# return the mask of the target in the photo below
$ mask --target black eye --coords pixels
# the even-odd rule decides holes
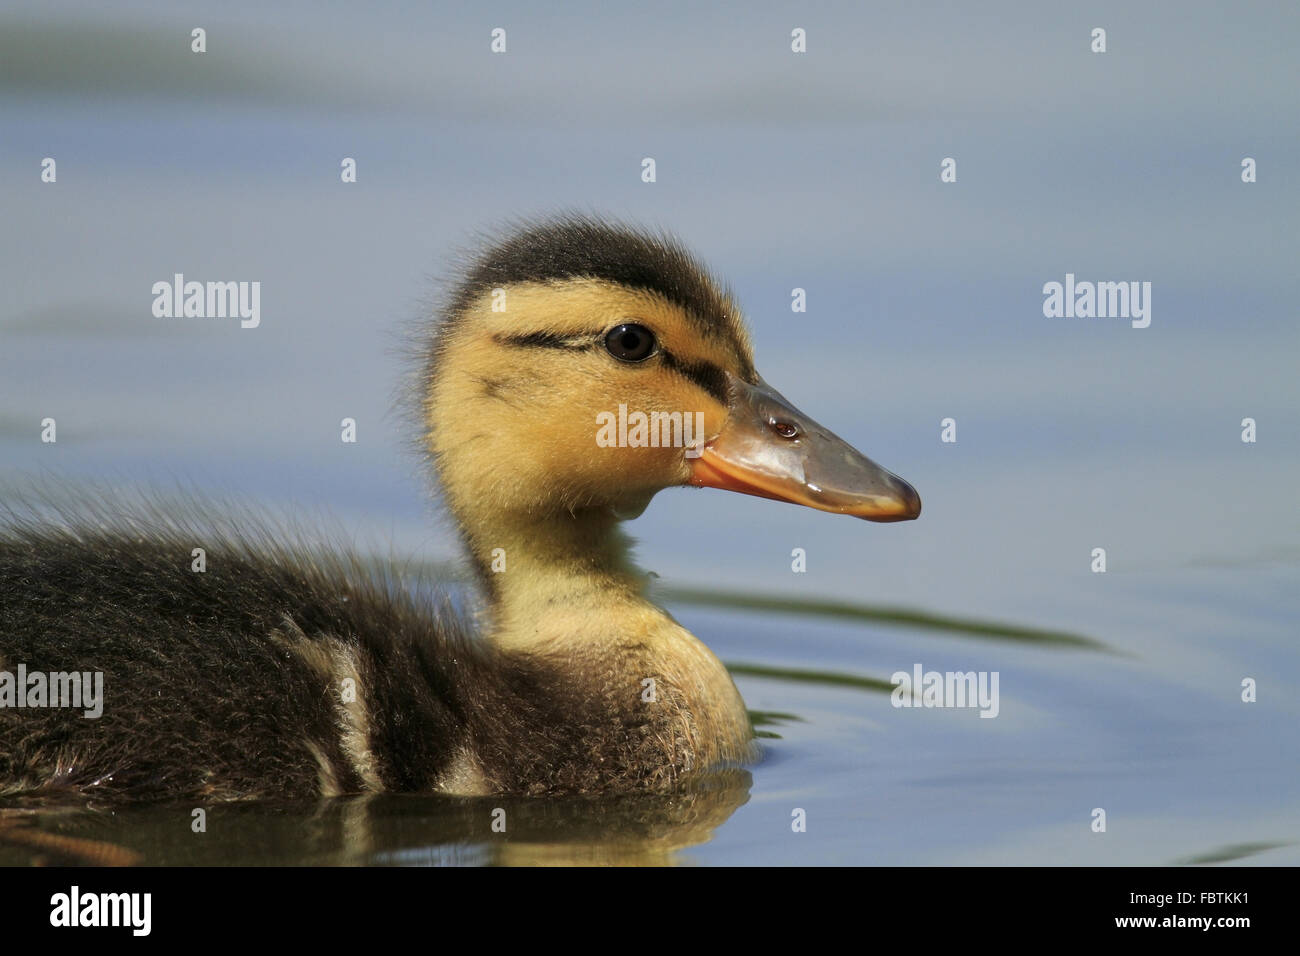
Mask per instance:
[[[643,361],[654,352],[656,343],[653,333],[647,328],[638,324],[622,324],[611,329],[605,339],[606,349],[615,357],[623,361],[632,362]]]

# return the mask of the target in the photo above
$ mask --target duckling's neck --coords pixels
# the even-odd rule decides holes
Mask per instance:
[[[696,766],[749,758],[752,732],[745,706],[726,668],[708,648],[644,595],[649,577],[631,563],[628,540],[611,511],[591,509],[512,521],[497,518],[491,527],[477,529],[470,543],[481,565],[488,569],[492,597],[490,639],[503,651],[537,657],[568,672],[572,679],[618,708],[660,705],[678,711],[676,719],[696,756]],[[498,570],[492,572],[494,549]]]
[[[589,643],[597,619],[612,613],[626,613],[627,607],[641,605],[659,611],[644,598],[646,578],[629,560],[629,542],[612,513],[593,510],[537,516],[498,516],[489,529],[478,528],[470,541],[481,568],[485,570],[492,598],[492,639],[503,649],[538,653],[559,650],[572,651],[568,645]],[[601,644],[618,640],[619,634],[600,629],[606,636]]]

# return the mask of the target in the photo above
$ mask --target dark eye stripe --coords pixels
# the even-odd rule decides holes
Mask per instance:
[[[725,373],[722,368],[708,361],[685,362],[679,360],[662,348],[659,353],[666,368],[693,383],[725,405],[728,401],[728,390]],[[564,349],[576,351],[587,350],[599,345],[600,333],[591,334],[566,335],[550,332],[532,332],[517,335],[495,334],[492,339],[503,346]]]
[[[492,336],[495,342],[502,345],[521,347],[548,348],[583,350],[591,348],[596,342],[596,338],[588,334],[568,335],[551,332],[533,332],[516,335],[499,334]]]
[[[718,366],[708,361],[686,362],[680,361],[666,351],[660,351],[665,367],[697,385],[725,405],[728,401],[728,390],[725,372]]]

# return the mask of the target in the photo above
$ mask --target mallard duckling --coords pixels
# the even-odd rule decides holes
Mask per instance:
[[[646,597],[646,575],[631,564],[620,524],[672,485],[721,488],[882,522],[916,518],[921,504],[914,489],[805,416],[757,375],[740,311],[728,293],[672,238],[571,216],[521,228],[485,252],[468,270],[426,345],[420,402],[424,441],[487,598],[480,636],[469,620],[393,584],[392,575],[345,551],[303,550],[229,517],[223,533],[156,509],[102,521],[119,506],[56,520],[11,517],[0,533],[0,674],[55,672],[103,673],[102,717],[55,707],[18,709],[1,684],[0,795],[221,799],[282,798],[374,791],[549,794],[653,789],[753,758],[753,734],[743,701],[726,669],[707,647]],[[633,424],[624,443],[596,440],[622,406],[654,421],[658,442]],[[192,571],[191,550],[206,548],[206,573]]]

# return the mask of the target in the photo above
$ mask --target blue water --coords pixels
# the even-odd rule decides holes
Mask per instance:
[[[1087,635],[1109,650],[1072,649],[814,617],[673,606],[674,614],[729,662],[886,679],[897,669],[998,671],[1001,713],[894,707],[883,692],[790,678],[737,678],[750,709],[783,713],[750,780],[730,781],[692,824],[671,815],[650,836],[645,808],[520,808],[529,823],[510,842],[483,834],[478,804],[413,798],[223,811],[244,836],[219,851],[173,837],[162,810],[67,826],[136,847],[148,862],[542,862],[560,860],[729,863],[1167,863],[1217,855],[1270,864],[1300,862],[1298,510],[1297,160],[1295,49],[1300,13],[1278,7],[1233,14],[1205,4],[1093,5],[1086,21],[1027,4],[996,18],[960,8],[826,6],[813,12],[497,8],[511,52],[487,54],[488,22],[462,9],[383,3],[361,12],[229,3],[220,14],[163,3],[122,4],[112,24],[90,3],[48,9],[11,3],[0,14],[0,478],[186,486],[337,524],[382,552],[454,560],[454,537],[432,509],[394,404],[401,329],[430,312],[450,256],[479,230],[513,216],[576,206],[672,228],[731,282],[751,321],[759,371],[799,406],[918,488],[926,506],[919,522],[882,527],[718,492],[666,491],[634,525],[641,560],[664,584],[845,600]],[[174,274],[262,281],[262,324],[153,318],[150,287]],[[1041,286],[1070,272],[1082,279],[1151,281],[1153,322],[1043,318]],[[1111,52],[1088,54],[1088,29],[1107,25]],[[809,29],[810,53],[788,53],[790,26]],[[188,53],[189,28],[208,26],[209,53]],[[338,183],[341,157],[358,158],[359,183]],[[359,421],[358,445],[338,442],[342,417]],[[639,182],[641,157],[657,158],[659,182]],[[39,442],[39,421],[57,418],[58,444]],[[58,183],[38,181],[43,156],[57,158]],[[1241,157],[1257,158],[1259,182],[1240,182]],[[938,182],[944,156],[958,158],[958,182]],[[808,313],[790,313],[793,287],[807,289]],[[939,442],[945,417],[957,419],[957,443]],[[1239,440],[1244,417],[1258,421],[1257,443]],[[791,572],[791,549],[806,549],[807,573]],[[1107,549],[1107,573],[1090,572],[1095,547]],[[1243,678],[1257,681],[1257,702],[1241,701]],[[1106,809],[1107,832],[1092,832],[1093,808]]]

